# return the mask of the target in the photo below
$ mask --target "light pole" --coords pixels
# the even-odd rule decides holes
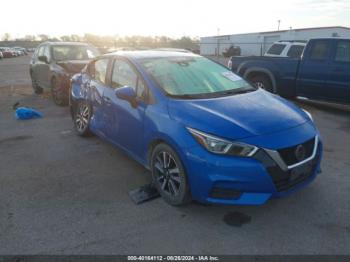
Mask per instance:
[[[280,30],[280,26],[281,20],[278,20],[278,32]]]
[[[219,57],[220,53],[220,42],[219,44],[220,38],[219,40],[220,32],[220,28],[217,28],[217,57]]]

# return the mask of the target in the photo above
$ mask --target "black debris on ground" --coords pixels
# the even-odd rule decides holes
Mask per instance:
[[[239,212],[229,212],[225,214],[223,219],[225,223],[231,226],[240,227],[244,224],[252,222],[251,221],[251,217],[243,213]]]
[[[157,190],[152,183],[150,183],[133,190],[132,189],[129,193],[129,195],[135,204],[140,204],[145,202],[156,198],[160,196]]]

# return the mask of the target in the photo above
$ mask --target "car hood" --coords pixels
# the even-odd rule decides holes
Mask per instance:
[[[58,65],[62,67],[67,73],[79,73],[89,62],[89,60],[69,60],[65,61],[60,61],[56,62],[57,64]]]
[[[254,136],[269,134],[295,127],[309,121],[305,113],[295,105],[277,96],[271,94],[263,90],[258,90],[253,92],[218,98],[186,100],[173,99],[169,99],[168,106],[169,114],[171,118],[184,124],[185,126],[197,129],[201,131],[232,140]]]

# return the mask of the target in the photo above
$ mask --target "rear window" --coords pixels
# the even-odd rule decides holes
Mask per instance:
[[[267,54],[276,55],[280,55],[286,46],[285,44],[273,44],[268,51]]]
[[[99,55],[99,54],[98,50],[93,47],[85,45],[56,45],[52,46],[53,56],[56,61],[73,60],[85,60],[94,58]]]
[[[293,58],[300,58],[304,49],[304,46],[302,45],[292,45],[287,54],[288,57]]]

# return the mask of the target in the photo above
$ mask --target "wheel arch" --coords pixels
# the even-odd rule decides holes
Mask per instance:
[[[147,167],[150,168],[150,164],[151,158],[152,153],[155,147],[160,144],[163,143],[169,146],[175,151],[182,162],[184,167],[185,167],[184,162],[184,160],[180,152],[180,147],[175,141],[165,134],[158,134],[158,135],[151,139],[149,143],[148,143],[146,159],[147,163]]]
[[[243,76],[244,78],[249,79],[254,76],[261,75],[266,76],[271,82],[273,88],[273,92],[276,93],[277,93],[277,87],[276,80],[273,74],[270,70],[263,68],[258,67],[254,67],[246,70]]]

